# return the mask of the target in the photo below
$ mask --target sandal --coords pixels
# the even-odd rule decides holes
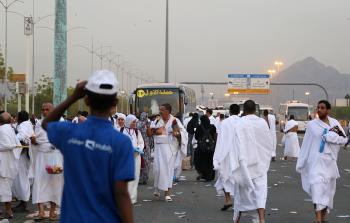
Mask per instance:
[[[221,209],[221,211],[225,211],[232,207],[232,204],[226,204],[228,205],[225,204]]]
[[[57,215],[54,215],[49,217],[49,221],[58,221],[59,219]]]
[[[14,215],[12,214],[5,213],[4,216],[0,216],[0,220],[7,219],[13,219],[14,217]]]
[[[160,197],[160,193],[157,191],[156,190],[153,194],[154,197],[159,198]]]
[[[38,216],[34,218],[33,221],[36,222],[40,222],[45,221],[46,218],[42,216]]]
[[[165,196],[165,201],[168,202],[172,202],[173,201],[171,197],[169,196]]]

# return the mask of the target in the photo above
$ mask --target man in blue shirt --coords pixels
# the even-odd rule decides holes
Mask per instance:
[[[78,83],[73,94],[49,113],[42,123],[43,128],[47,131],[49,141],[62,152],[64,159],[64,184],[61,217],[61,222],[107,223],[114,222],[133,223],[133,218],[132,209],[127,187],[128,181],[134,180],[134,165],[133,148],[129,139],[124,135],[116,131],[108,119],[110,114],[111,109],[117,105],[117,80],[112,72],[105,70],[101,70],[94,73],[89,80]],[[91,116],[84,122],[80,124],[76,124],[67,122],[57,122],[70,105],[84,97],[86,105],[90,107]]]

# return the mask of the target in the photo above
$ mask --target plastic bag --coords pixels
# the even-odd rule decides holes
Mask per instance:
[[[48,159],[48,162],[46,166],[46,170],[48,174],[61,174],[63,171],[63,161],[61,153],[57,150],[51,152]]]

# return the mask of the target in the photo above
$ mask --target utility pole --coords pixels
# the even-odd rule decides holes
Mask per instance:
[[[24,17],[24,33],[26,37],[27,43],[27,54],[26,69],[25,86],[26,84],[25,91],[25,110],[30,113],[29,106],[29,78],[34,76],[33,71],[33,52],[34,46],[32,41],[33,37],[34,26],[33,17]],[[34,82],[32,79],[32,94],[34,97]],[[32,99],[32,114],[34,114],[34,99]]]
[[[165,83],[169,83],[169,0],[166,0],[166,22],[165,45]]]
[[[34,28],[34,24],[33,23],[32,40],[32,114],[35,114],[35,102],[34,104],[35,96],[35,41],[34,32],[35,32]],[[33,0],[32,3],[32,14],[34,20],[35,16],[35,0]],[[29,107],[27,111],[29,112]],[[27,96],[26,99],[27,101]],[[28,99],[29,101],[29,96]]]

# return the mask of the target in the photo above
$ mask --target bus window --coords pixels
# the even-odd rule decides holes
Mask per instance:
[[[158,88],[160,89],[138,89],[136,92],[136,99],[135,104],[136,114],[139,114],[143,112],[147,112],[150,116],[154,115],[159,114],[159,108],[162,104],[169,103],[172,107],[172,114],[174,115],[178,114],[180,110],[179,103],[179,97],[180,97],[178,89],[164,89]]]
[[[297,121],[307,121],[309,117],[308,118],[309,114],[309,111],[307,107],[288,107],[288,115],[287,119],[288,118],[292,115],[294,115],[294,119]]]

